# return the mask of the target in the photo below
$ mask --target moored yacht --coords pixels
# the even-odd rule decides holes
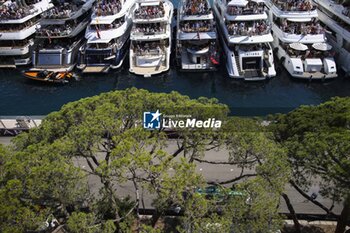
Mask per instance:
[[[171,2],[167,0],[141,0],[137,1],[135,10],[133,12],[133,25],[130,37],[131,42],[129,59],[130,63],[130,72],[146,77],[168,71],[170,66],[171,42],[171,23],[173,12],[173,6]]]
[[[337,63],[338,67],[344,71],[347,76],[350,76],[350,64],[349,66],[350,58],[350,2],[348,2],[346,6],[346,0],[342,4],[339,0],[338,2],[329,0],[314,0],[318,5],[318,13],[321,25],[325,25],[326,29],[327,42],[332,45],[335,52],[335,56]]]
[[[41,28],[36,32],[35,41],[35,47],[32,58],[33,60],[33,70],[71,71],[77,63],[77,60],[79,49],[83,43],[84,39],[84,32],[90,20],[92,4],[94,3],[94,0],[80,0],[70,1],[64,0],[66,1],[56,1],[53,8],[44,13],[44,18],[40,21]]]
[[[214,18],[212,10],[208,0],[184,0],[179,2],[177,21],[177,40],[176,51],[177,61],[181,69],[185,71],[216,70],[216,68],[219,63],[219,59],[217,37]]]
[[[36,29],[39,25],[39,21],[43,12],[47,10],[53,6],[49,0],[25,0],[11,1],[9,0],[4,2],[0,6],[0,68],[14,68],[18,66],[29,65],[31,62],[31,53],[34,42],[34,36]]]
[[[96,2],[94,8],[90,24],[86,30],[85,37],[87,41],[80,49],[80,55],[78,68],[80,68],[85,73],[107,72],[110,68],[115,69],[119,68],[122,64],[129,48],[129,37],[132,25],[132,11],[134,7],[135,0],[107,0]]]
[[[227,70],[230,77],[242,79],[250,81],[263,80],[272,77],[276,75],[274,64],[272,49],[270,44],[273,40],[270,30],[270,25],[265,7],[264,2],[259,0],[217,0],[213,7],[218,26],[218,31],[221,36],[222,47],[225,57]]]
[[[288,1],[282,0],[268,0],[267,5],[270,9],[270,18],[273,24],[272,27],[274,37],[273,46],[279,59],[292,77],[304,79],[329,79],[337,77],[337,71],[335,62],[333,56],[333,52],[330,51],[331,47],[326,41],[325,32],[318,19],[318,15],[316,7],[312,4],[311,0]]]

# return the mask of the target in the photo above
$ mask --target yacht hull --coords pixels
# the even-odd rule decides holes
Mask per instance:
[[[333,79],[337,77],[337,73],[332,73],[328,74],[320,71],[308,72],[304,72],[305,66],[305,62],[298,58],[294,58],[290,57],[287,53],[278,43],[278,38],[275,38],[274,42],[273,43],[273,47],[276,55],[280,62],[288,72],[290,76],[297,79],[310,80],[328,80]],[[322,67],[324,64],[324,62],[322,62]]]
[[[80,57],[81,55],[83,57],[78,60],[83,60],[83,63],[81,63],[76,67],[81,70],[82,70],[83,73],[105,73],[109,72],[110,69],[119,69],[122,65],[124,61],[128,51],[130,42],[131,41],[127,40],[122,47],[115,52],[116,53],[110,52],[107,55],[106,53],[99,50],[86,50],[84,55],[80,53]],[[112,47],[107,50],[112,51]]]

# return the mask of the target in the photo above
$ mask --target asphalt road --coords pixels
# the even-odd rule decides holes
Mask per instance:
[[[197,172],[202,174],[208,182],[219,182],[229,180],[240,174],[241,170],[234,166],[230,165],[222,165],[203,163],[197,163]],[[323,210],[312,203],[308,201],[293,188],[288,185],[285,188],[285,192],[289,197],[291,202],[295,209],[296,213],[301,214],[326,214]],[[206,152],[205,156],[203,159],[211,161],[227,161],[228,151],[222,149],[218,151],[213,150]],[[118,195],[124,197],[128,195],[135,197],[133,186],[131,182],[128,182],[122,185],[116,185]],[[97,176],[89,175],[88,180],[91,191],[97,194],[101,184],[99,179]],[[145,208],[152,208],[152,195],[144,192],[143,196]],[[324,199],[319,193],[316,199],[325,206],[328,207],[332,206],[332,200],[325,198]],[[87,162],[83,159],[77,159],[74,164],[88,170]],[[176,150],[176,143],[170,140],[166,149],[169,153]],[[280,206],[280,212],[285,214],[289,212],[283,199],[281,199]],[[341,203],[335,203],[333,213],[340,214],[342,206]],[[0,143],[7,145],[10,143],[11,137],[0,137]],[[319,187],[314,185],[308,193],[309,194],[314,193],[318,193]],[[184,154],[179,154],[178,157],[180,157]]]

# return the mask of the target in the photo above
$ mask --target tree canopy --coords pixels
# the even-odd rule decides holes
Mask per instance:
[[[219,103],[216,99],[201,98],[191,99],[176,92],[166,93],[153,93],[133,88],[125,90],[106,93],[67,104],[59,111],[51,113],[45,118],[40,126],[16,137],[11,148],[0,156],[1,175],[0,188],[0,201],[6,208],[0,223],[0,232],[22,232],[30,230],[38,231],[54,223],[53,218],[60,224],[65,224],[70,232],[152,232],[163,231],[157,223],[171,210],[180,211],[181,217],[177,229],[181,232],[218,232],[218,229],[232,229],[237,231],[264,232],[278,229],[281,223],[278,214],[279,199],[285,184],[289,179],[290,174],[285,150],[280,148],[274,141],[271,133],[264,130],[259,119],[243,119],[228,116],[229,111],[227,106]],[[154,111],[159,109],[166,115],[181,114],[204,120],[210,118],[220,119],[224,122],[221,129],[200,129],[182,128],[171,132],[164,129],[150,131],[142,128],[142,114],[146,111]],[[229,180],[213,184],[222,187],[219,200],[200,194],[197,190],[207,187],[206,181],[196,168],[197,163],[218,163],[206,159],[206,151],[225,149],[227,161],[221,161],[239,172]],[[145,196],[150,196],[155,210],[151,219],[144,219],[139,211],[143,209]],[[175,147],[170,147],[170,141],[175,142]],[[227,188],[234,183],[235,189]],[[238,195],[229,196],[230,191]],[[129,192],[124,192],[127,185]]]
[[[306,191],[315,183],[320,187],[320,194],[336,201],[344,201],[344,208],[338,224],[337,232],[340,233],[344,232],[346,224],[350,219],[350,127],[350,98],[340,98],[338,97],[317,106],[303,106],[287,114],[274,117],[274,123],[271,127],[275,132],[276,140],[280,142],[287,149],[289,159],[293,172],[293,178],[291,182],[295,187],[299,186]],[[330,207],[327,211],[330,213],[332,210]]]

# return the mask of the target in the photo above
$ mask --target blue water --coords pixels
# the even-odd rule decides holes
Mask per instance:
[[[91,75],[83,76],[81,81],[73,82],[63,86],[56,86],[39,84],[24,78],[19,71],[13,70],[0,71],[0,116],[29,115],[45,115],[53,111],[60,109],[63,104],[85,97],[96,95],[103,92],[125,89],[131,87],[143,88],[155,92],[167,92],[176,91],[194,98],[202,96],[217,98],[220,102],[229,105],[232,115],[251,116],[281,112],[287,112],[301,105],[312,104],[318,104],[327,100],[334,96],[350,96],[350,80],[342,77],[330,82],[304,82],[293,80],[283,68],[279,68],[278,76],[268,81],[255,83],[239,81],[228,78],[223,68],[217,72],[207,73],[186,73],[180,72],[174,68],[165,74],[149,78],[145,78],[129,74],[127,65],[121,71],[105,75]]]
[[[125,89],[131,87],[143,88],[155,92],[167,92],[176,91],[194,98],[202,96],[217,98],[220,102],[229,105],[232,115],[250,116],[265,115],[280,112],[285,113],[301,105],[312,104],[318,104],[327,100],[334,96],[350,96],[350,79],[346,79],[340,76],[336,80],[324,83],[320,82],[302,82],[291,79],[284,68],[278,67],[278,76],[269,81],[252,83],[229,79],[223,67],[218,72],[206,73],[187,73],[179,72],[174,68],[165,74],[149,78],[145,78],[129,74],[127,64],[120,71],[106,75],[86,75],[81,81],[62,86],[42,85],[26,79],[17,70],[0,70],[0,116],[29,115],[45,115],[53,111],[59,110],[63,104],[85,97],[96,95],[103,92]],[[178,7],[178,0],[172,0],[174,6]],[[127,58],[124,63],[128,62]]]

